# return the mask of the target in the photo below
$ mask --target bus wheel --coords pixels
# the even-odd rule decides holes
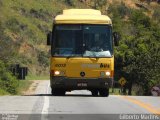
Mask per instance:
[[[61,96],[65,96],[65,92],[67,92],[65,90],[61,90],[60,93]]]
[[[102,97],[108,97],[109,95],[109,89],[100,89],[99,92]]]
[[[64,96],[65,94],[65,90],[59,89],[52,89],[51,93],[52,91],[52,95],[57,96]]]
[[[51,91],[52,95],[56,96],[58,94],[56,89],[53,89],[52,87]]]
[[[91,90],[92,96],[98,96],[98,90],[94,89],[96,90]]]

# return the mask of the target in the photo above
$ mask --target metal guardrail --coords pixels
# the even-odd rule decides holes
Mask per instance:
[[[11,65],[10,70],[11,71],[13,75],[17,77],[17,79],[21,80],[25,80],[25,78],[28,74],[28,67],[20,67],[20,65],[18,64],[13,64],[15,65]]]

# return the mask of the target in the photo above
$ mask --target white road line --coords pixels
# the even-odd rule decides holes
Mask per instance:
[[[44,102],[42,111],[41,115],[42,113],[42,118],[40,119],[44,120],[45,119],[46,120],[47,118],[46,114],[47,115],[48,115],[49,103],[49,96],[45,96],[44,98]],[[46,93],[47,95],[49,92],[49,85],[50,87],[49,83],[47,86]]]

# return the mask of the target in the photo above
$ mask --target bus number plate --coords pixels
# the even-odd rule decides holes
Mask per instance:
[[[87,83],[77,83],[77,86],[80,87],[87,87]]]

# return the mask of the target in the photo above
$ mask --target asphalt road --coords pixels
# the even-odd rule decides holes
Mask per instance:
[[[49,81],[45,80],[47,81],[42,81],[38,86],[35,92],[35,94],[23,96],[1,96],[0,99],[0,120],[7,120],[4,118],[16,119],[20,120],[22,119],[29,120],[27,119],[34,120],[40,120],[38,119],[45,120],[108,120],[117,120],[121,119],[124,120],[128,119],[133,120],[143,119],[150,120],[160,120],[160,116],[156,116],[158,114],[160,115],[160,97],[144,96],[121,96],[111,95],[108,97],[92,97],[90,92],[85,90],[79,91],[77,91],[67,92],[66,96],[51,96],[50,88],[49,85]]]

